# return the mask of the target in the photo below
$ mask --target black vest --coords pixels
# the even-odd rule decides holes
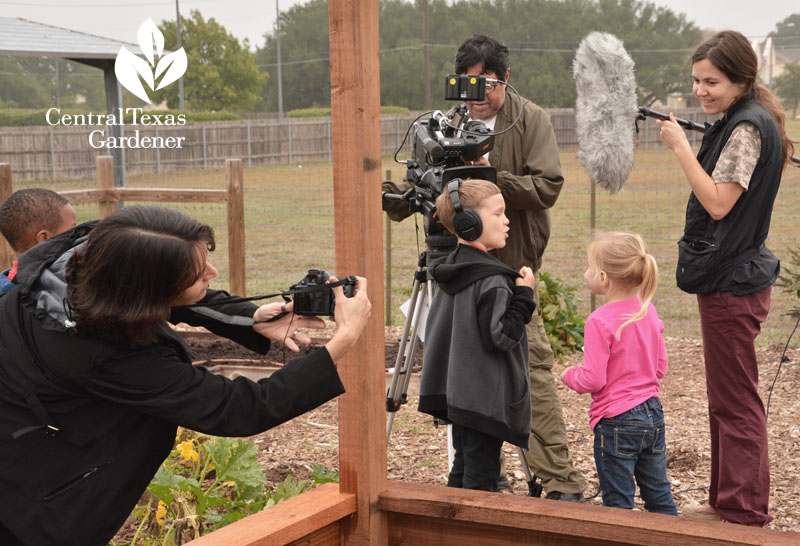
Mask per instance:
[[[761,154],[749,183],[748,190],[743,192],[729,213],[720,220],[714,220],[703,207],[693,192],[687,205],[684,234],[679,244],[679,258],[676,276],[679,287],[689,293],[709,293],[732,290],[736,296],[754,293],[774,283],[780,271],[780,262],[764,244],[768,235],[772,209],[779,187],[784,164],[780,134],[771,114],[755,100],[745,98],[733,105],[722,119],[713,124],[705,134],[697,158],[707,174],[712,174],[721,153],[736,126],[743,121],[751,122],[758,128],[761,138]]]

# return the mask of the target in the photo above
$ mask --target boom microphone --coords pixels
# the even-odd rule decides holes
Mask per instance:
[[[705,133],[711,125],[707,124],[702,125],[691,121],[678,118],[675,118],[675,122],[682,127],[688,130],[692,130]],[[669,120],[670,116],[667,114],[655,111],[645,107],[638,107],[639,113],[638,119],[643,119],[646,117],[653,117],[660,120]],[[789,159],[800,167],[800,157],[792,156]]]
[[[573,73],[576,83],[577,96],[576,105],[576,125],[578,140],[578,158],[594,182],[613,193],[619,191],[627,178],[632,167],[634,154],[634,123],[638,114],[633,61],[618,38],[608,33],[592,32],[583,39],[578,48],[573,65]]]

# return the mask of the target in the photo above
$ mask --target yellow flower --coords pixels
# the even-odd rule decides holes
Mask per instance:
[[[189,441],[184,441],[177,445],[176,447],[180,452],[181,457],[185,460],[189,461],[198,462],[199,460],[199,455],[195,449],[193,443]]]
[[[156,513],[156,521],[159,526],[164,526],[166,522],[167,508],[166,504],[160,500],[159,501]]]

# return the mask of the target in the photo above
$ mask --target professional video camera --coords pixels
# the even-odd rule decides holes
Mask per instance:
[[[440,111],[428,112],[431,116],[424,121],[414,120],[405,137],[413,130],[411,158],[405,161],[407,172],[405,180],[413,186],[403,194],[383,193],[384,200],[407,200],[409,212],[423,212],[425,220],[426,243],[434,250],[446,250],[454,248],[457,242],[456,238],[444,228],[435,216],[435,201],[449,181],[455,178],[481,178],[496,182],[496,171],[493,167],[465,165],[465,161],[477,160],[493,148],[495,133],[488,129],[482,121],[471,120],[466,106],[462,104],[454,107],[445,114]],[[448,75],[445,81],[445,100],[484,101],[486,93],[486,78],[482,76],[468,76]]]

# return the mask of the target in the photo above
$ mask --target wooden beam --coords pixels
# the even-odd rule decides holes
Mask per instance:
[[[330,0],[329,5],[331,78],[331,101],[336,273],[340,275],[359,275],[369,279],[368,293],[373,307],[370,321],[358,344],[337,365],[347,391],[339,400],[339,431],[340,487],[343,493],[356,494],[358,509],[356,517],[342,523],[342,546],[384,546],[388,539],[385,515],[376,509],[378,494],[386,485],[384,358],[382,214],[381,205],[381,157],[378,19],[378,1]]]
[[[114,158],[111,156],[99,156],[96,158],[97,182],[97,188],[101,193],[101,199],[98,203],[98,212],[101,219],[111,214],[114,209],[114,202],[110,192],[114,187]]]
[[[486,544],[485,537],[491,537],[491,544],[499,546],[523,544],[552,545],[621,545],[662,546],[685,545],[699,546],[730,545],[786,546],[800,544],[800,534],[715,522],[694,521],[677,517],[584,504],[569,503],[514,495],[508,495],[392,481],[380,497],[379,508],[390,513],[390,544],[404,544],[450,546],[475,546]]]
[[[125,201],[156,202],[215,203],[226,202],[227,192],[223,190],[166,189],[152,188],[115,188],[103,190],[98,189],[84,190],[74,190],[60,191],[59,193],[73,204],[96,203],[119,200]]]
[[[87,190],[74,190],[58,191],[59,194],[69,200],[71,204],[75,205],[77,204],[98,203],[111,198],[107,190],[93,189]]]
[[[226,201],[227,193],[225,190],[180,189],[136,188],[114,188],[111,192],[114,200],[123,201],[160,202],[209,203],[221,203]]]
[[[227,159],[226,163],[227,203],[227,218],[229,261],[229,279],[230,294],[246,297],[246,274],[245,231],[244,225],[245,219],[243,188],[243,167],[241,159]]]
[[[340,493],[337,484],[325,484],[227,526],[187,543],[188,546],[267,546],[297,544],[312,544],[307,538],[315,535],[324,536],[333,534],[327,528],[354,513],[356,508],[355,496]],[[313,544],[329,544],[325,541],[314,541]],[[338,532],[335,537],[338,545]]]
[[[9,197],[13,191],[12,182],[12,173],[10,164],[6,163],[0,163],[0,204]],[[0,270],[4,270],[11,267],[15,258],[15,253],[5,238],[0,235]]]

